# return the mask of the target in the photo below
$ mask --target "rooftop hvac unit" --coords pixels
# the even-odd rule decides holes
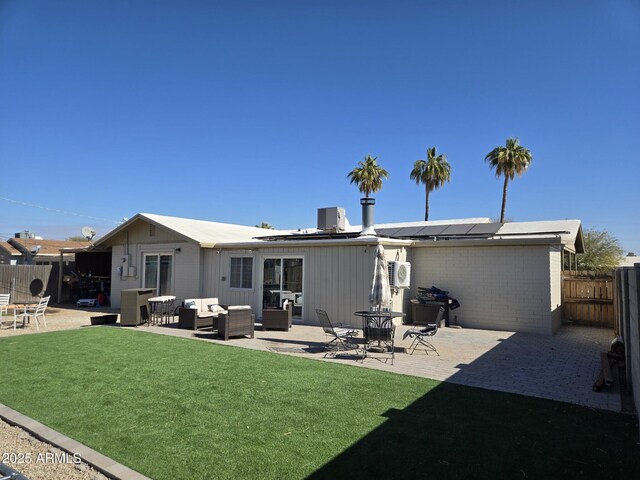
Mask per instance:
[[[346,218],[345,213],[345,209],[341,207],[331,207],[327,208],[318,208],[317,225],[318,230],[332,230],[339,231],[344,230],[346,225],[345,220]]]
[[[400,288],[410,288],[410,280],[411,264],[408,262],[402,262],[396,261],[394,262],[389,262],[388,266],[389,274],[389,282],[391,287]]]

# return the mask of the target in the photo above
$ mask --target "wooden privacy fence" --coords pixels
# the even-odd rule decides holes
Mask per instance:
[[[563,322],[615,329],[615,276],[590,276],[582,272],[563,272],[562,287],[562,306]]]
[[[48,265],[0,265],[0,293],[11,293],[11,302],[33,301],[35,297],[32,292],[40,288],[39,293],[46,293],[51,274],[52,266]]]

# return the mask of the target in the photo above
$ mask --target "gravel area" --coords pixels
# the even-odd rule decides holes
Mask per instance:
[[[69,306],[60,307],[58,306],[49,306],[45,311],[47,327],[40,326],[39,332],[33,319],[22,327],[22,321],[18,322],[16,330],[13,329],[13,312],[10,308],[8,315],[1,316],[0,331],[0,337],[46,332],[79,328],[92,325],[89,317],[112,313],[119,313],[119,310],[111,310],[107,308],[88,308],[82,309]]]
[[[36,439],[24,430],[10,425],[0,419],[0,461],[31,480],[104,480],[108,478],[88,465],[81,462],[81,458],[74,456]]]

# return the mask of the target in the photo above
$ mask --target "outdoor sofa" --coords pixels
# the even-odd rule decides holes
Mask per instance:
[[[183,307],[179,308],[179,316],[178,327],[186,329],[195,330],[203,328],[209,328],[218,329],[218,318],[221,313],[226,313],[228,307],[225,305],[220,305],[217,297],[211,297],[209,298],[193,298],[184,300]]]

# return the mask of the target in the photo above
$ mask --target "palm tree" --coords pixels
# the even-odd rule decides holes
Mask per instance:
[[[505,176],[504,182],[500,222],[504,224],[506,205],[507,189],[509,180],[513,180],[515,175],[521,176],[531,164],[533,157],[530,151],[519,144],[518,139],[514,138],[507,139],[504,147],[500,146],[495,148],[485,156],[485,161],[489,163],[491,169],[495,169],[496,177]]]
[[[388,172],[377,163],[377,157],[371,157],[370,155],[366,155],[363,161],[358,162],[358,167],[354,168],[347,176],[350,180],[350,183],[356,183],[360,192],[364,193],[366,198],[369,198],[369,195],[378,191],[382,188],[382,180],[388,178],[389,176]]]
[[[418,184],[423,183],[426,191],[425,208],[425,221],[428,221],[429,211],[429,198],[430,192],[442,187],[445,182],[450,182],[451,166],[447,161],[445,155],[437,155],[436,148],[432,147],[427,149],[427,160],[419,160],[415,161],[413,168],[410,174],[410,178]]]
[[[261,224],[254,225],[257,226],[255,227],[266,229],[274,229],[274,227],[270,224],[268,222],[262,221]]]

